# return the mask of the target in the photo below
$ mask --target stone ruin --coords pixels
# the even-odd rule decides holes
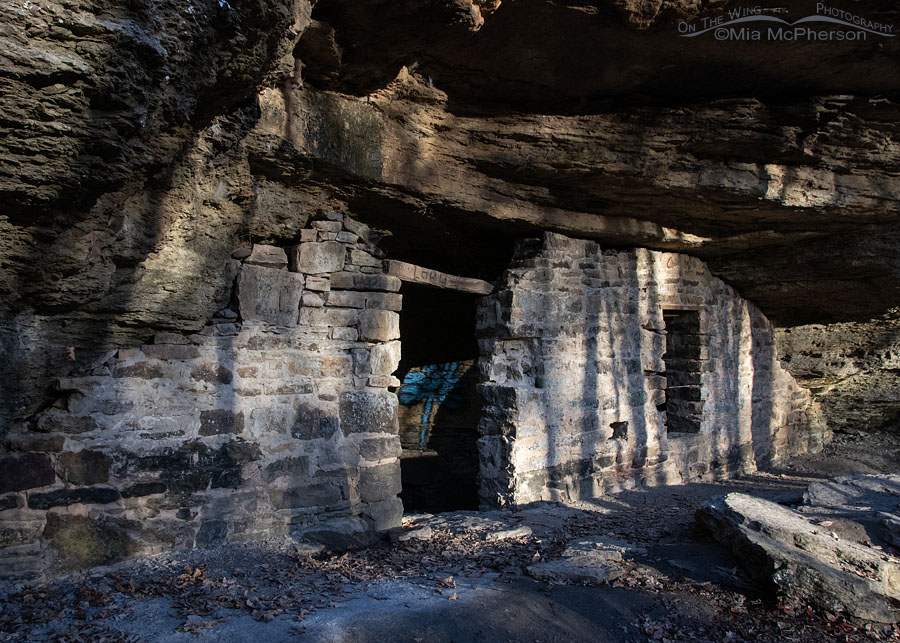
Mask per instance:
[[[534,501],[588,498],[634,487],[726,478],[798,453],[819,450],[828,436],[809,392],[799,386],[778,361],[770,321],[693,257],[644,249],[614,250],[552,232],[522,243],[496,285],[390,260],[368,227],[341,213],[321,211],[290,247],[255,245],[221,267],[236,274],[231,303],[196,333],[157,332],[152,344],[117,350],[79,376],[58,379],[59,401],[7,435],[8,452],[0,458],[0,555],[4,577],[33,578],[169,549],[288,538],[340,549],[364,544],[401,522],[405,496],[410,507],[433,492],[415,494],[417,458],[443,489],[466,488],[481,508],[517,508]],[[430,360],[407,319],[434,317],[434,309],[409,309],[425,300],[436,306],[452,292],[470,302],[472,314],[454,330],[466,341],[451,340]],[[455,445],[443,469],[430,466],[442,452],[438,436]],[[440,433],[437,418],[449,416],[456,432]],[[442,508],[454,508],[451,493]]]

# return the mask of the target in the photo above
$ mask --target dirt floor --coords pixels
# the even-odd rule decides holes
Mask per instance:
[[[169,641],[428,642],[733,641],[849,641],[900,640],[900,629],[880,630],[851,624],[841,616],[799,605],[781,604],[773,594],[752,584],[736,559],[695,525],[693,513],[709,497],[737,490],[787,504],[799,503],[809,482],[838,475],[900,471],[900,436],[889,433],[839,434],[823,453],[791,460],[777,470],[727,482],[641,490],[574,504],[546,503],[517,512],[470,512],[406,517],[406,523],[419,537],[340,555],[310,554],[285,546],[236,546],[174,553],[65,578],[42,586],[0,586],[0,641]],[[567,542],[587,536],[618,538],[634,545],[623,576],[598,587],[540,582],[529,576],[528,566],[558,557]]]

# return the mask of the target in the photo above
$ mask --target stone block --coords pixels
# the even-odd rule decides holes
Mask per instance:
[[[386,392],[349,392],[341,395],[340,402],[340,417],[341,427],[345,435],[349,435],[353,433],[388,433],[396,435],[399,429],[398,420],[398,401],[396,395]]]
[[[155,472],[171,493],[187,493],[222,488],[236,488],[242,484],[242,465],[260,457],[259,447],[255,443],[233,440],[214,450],[201,441],[184,442],[178,449],[161,449],[150,455],[130,455],[122,467],[115,472],[117,476],[124,477],[140,472]]]
[[[10,494],[0,498],[0,511],[18,508],[18,494]]]
[[[307,291],[324,292],[328,292],[331,288],[330,279],[323,277],[319,277],[311,276],[307,277],[305,286]]]
[[[365,341],[385,342],[400,338],[399,319],[399,315],[394,312],[378,310],[364,310],[359,313],[359,324],[360,338]]]
[[[326,232],[337,233],[341,231],[343,226],[340,220],[318,220],[311,223],[311,227],[317,231]]]
[[[138,362],[127,364],[115,364],[112,369],[112,376],[118,378],[160,379],[166,376],[160,364],[153,362]]]
[[[250,255],[244,261],[245,264],[259,265],[272,268],[281,269],[287,268],[288,260],[286,252],[281,248],[274,246],[255,244]]]
[[[38,453],[29,453],[18,455],[10,455],[0,458],[0,493],[25,490],[50,485],[56,481],[56,475],[49,456]]]
[[[359,238],[358,236],[350,232],[342,231],[337,234],[336,239],[339,242],[350,245],[356,244]]]
[[[373,530],[381,531],[400,526],[402,521],[403,509],[402,501],[398,498],[392,498],[384,501],[367,504],[362,514],[365,519],[371,521]]]
[[[28,505],[29,509],[45,510],[59,506],[69,506],[73,504],[107,504],[115,502],[121,497],[116,489],[101,487],[89,487],[74,489],[60,489],[52,492],[30,494],[28,498]]]
[[[61,570],[68,571],[117,562],[126,558],[138,551],[139,545],[122,524],[104,520],[95,520],[82,516],[50,513],[42,536],[53,551],[56,566]]]
[[[333,519],[306,529],[303,533],[303,539],[324,545],[331,550],[341,551],[369,546],[377,539],[365,521],[357,517],[346,517]]]
[[[190,343],[189,338],[179,333],[167,332],[159,332],[154,335],[153,343],[158,345],[161,344],[167,344],[186,345]]]
[[[233,379],[233,375],[232,371],[223,365],[212,363],[198,365],[192,369],[190,375],[192,379],[206,382],[214,384],[226,385],[231,383]]]
[[[377,376],[390,376],[398,368],[401,357],[401,342],[397,341],[392,341],[384,344],[377,345],[371,348],[369,361],[371,374]]]
[[[314,229],[304,229],[300,231],[300,240],[302,243],[309,242],[315,242],[317,238],[317,231]],[[291,248],[291,253],[293,250]]]
[[[297,317],[303,290],[303,276],[297,274],[265,267],[244,265],[237,282],[237,295],[241,316],[246,321],[259,321],[285,327],[294,327],[297,322]]]
[[[305,292],[302,297],[302,306],[309,308],[320,308],[325,305],[325,301],[321,295],[314,293]]]
[[[358,291],[344,290],[335,290],[328,293],[326,301],[327,306],[353,308],[366,308],[366,303],[367,293]]]
[[[328,481],[320,482],[297,486],[283,490],[273,489],[269,491],[269,500],[276,509],[287,509],[304,508],[335,505],[344,501],[342,486],[336,481]]]
[[[370,231],[368,226],[349,217],[345,216],[343,222],[344,229],[364,239],[368,239]]]
[[[369,376],[366,381],[368,386],[375,388],[387,388],[393,385],[393,379],[391,376],[375,375]]]
[[[232,337],[239,334],[241,330],[241,326],[240,324],[228,322],[229,323],[217,323],[214,327],[214,332],[216,337]],[[224,344],[219,340],[214,340],[218,346],[226,346],[228,343]]]
[[[182,345],[167,344],[163,345],[143,345],[142,351],[146,358],[164,360],[186,360],[198,358],[200,354],[199,350],[196,346],[188,345]]]
[[[257,438],[267,435],[287,434],[294,421],[294,407],[289,404],[274,404],[268,403],[264,407],[253,409],[250,413],[250,434]]]
[[[383,262],[366,251],[354,248],[350,252],[351,263],[356,266],[377,268],[381,270]]]
[[[301,243],[291,249],[291,271],[307,274],[322,274],[338,272],[343,269],[346,253],[344,245],[336,241],[317,242]]]
[[[50,409],[41,414],[38,418],[36,427],[38,431],[52,433],[80,434],[92,431],[98,428],[96,421],[91,416],[78,416],[56,409]]]
[[[167,490],[167,486],[161,482],[151,482],[147,483],[140,483],[132,485],[124,489],[121,493],[123,498],[142,497],[153,495],[164,494]]]
[[[349,272],[338,272],[330,276],[330,284],[333,289],[367,290],[376,291],[396,292],[400,290],[402,283],[400,279],[396,277],[379,274],[364,274]]]
[[[310,326],[329,327],[346,327],[357,326],[359,319],[360,311],[356,309],[346,308],[325,308],[321,309],[311,309],[309,312],[308,322]]]
[[[225,434],[240,434],[244,428],[244,416],[243,412],[235,413],[229,410],[220,409],[222,410],[213,410],[201,411],[200,416],[200,428],[199,432],[201,436],[205,436]]]
[[[8,521],[0,524],[0,548],[13,547],[35,543],[39,540],[43,524],[37,521],[19,522]]]
[[[264,389],[266,395],[286,395],[290,396],[305,395],[312,393],[314,389],[312,382],[308,380],[304,379],[300,381],[294,381],[288,382],[282,381],[266,382]]]
[[[291,430],[292,437],[303,440],[320,439],[329,439],[337,432],[340,426],[339,417],[331,413],[328,409],[302,403],[297,406],[297,415]]]
[[[7,436],[3,443],[4,448],[10,451],[23,452],[38,452],[55,453],[63,450],[65,442],[65,436],[59,435],[23,434],[15,434]]]
[[[490,294],[493,290],[493,285],[488,282],[482,280],[451,275],[405,262],[394,260],[383,261],[384,270],[389,274],[410,282],[417,283],[479,294]],[[540,296],[549,299],[549,295],[543,294]]]
[[[224,461],[230,464],[240,465],[258,460],[261,456],[261,450],[258,444],[254,442],[247,441],[241,438],[236,438],[222,445],[220,452]]]
[[[396,497],[402,489],[401,484],[401,473],[399,460],[390,463],[373,467],[360,468],[359,489],[360,500],[364,502],[376,502],[390,499]]]
[[[322,362],[321,358],[314,356],[305,354],[295,355],[285,356],[283,359],[284,363],[291,375],[295,376],[316,377],[321,373],[322,366]]]
[[[389,437],[369,438],[361,441],[359,444],[359,450],[360,456],[365,460],[374,461],[400,457],[401,447],[398,436],[391,436]]]
[[[355,349],[351,351],[353,374],[357,377],[366,377],[370,372],[370,365],[371,353],[369,349]]]
[[[309,458],[305,456],[297,456],[278,460],[266,466],[263,476],[266,483],[270,483],[275,480],[282,477],[287,477],[295,479],[308,476],[309,472]]]
[[[339,378],[343,379],[351,372],[352,366],[352,357],[344,352],[328,356],[322,357],[323,372],[322,370],[323,377]]]
[[[358,330],[354,328],[333,328],[331,331],[331,337],[336,340],[343,341],[349,341],[354,342],[358,340]]]
[[[102,452],[90,450],[84,450],[77,452],[63,452],[59,457],[62,477],[68,482],[75,485],[90,485],[104,483],[108,480],[111,461],[110,457]]]
[[[372,293],[367,297],[366,304],[366,308],[394,311],[400,311],[402,308],[402,295],[398,293]]]

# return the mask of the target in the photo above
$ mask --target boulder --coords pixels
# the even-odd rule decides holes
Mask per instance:
[[[894,623],[900,621],[900,566],[896,558],[885,553],[838,537],[824,526],[815,524],[798,512],[770,501],[738,493],[734,493],[708,500],[697,512],[696,519],[719,541],[728,545],[756,580],[774,584],[781,595],[790,600],[807,604],[814,604],[833,612],[844,612],[855,618],[880,623]]]

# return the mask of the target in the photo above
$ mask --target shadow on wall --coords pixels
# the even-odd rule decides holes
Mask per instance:
[[[105,7],[102,22],[86,14],[78,17],[96,31],[91,61],[65,84],[85,102],[66,104],[57,92],[51,102],[83,118],[74,129],[78,145],[59,145],[49,168],[59,159],[71,175],[48,174],[65,192],[9,199],[13,221],[40,225],[28,257],[16,258],[29,269],[16,281],[1,284],[23,299],[4,298],[11,310],[0,325],[0,436],[3,440],[2,522],[22,527],[20,540],[1,542],[5,573],[34,574],[36,541],[56,551],[58,570],[111,562],[141,549],[220,542],[224,535],[221,523],[205,518],[232,511],[229,498],[199,517],[192,509],[199,491],[236,488],[241,482],[241,466],[255,457],[253,448],[237,437],[245,420],[236,407],[232,337],[226,330],[214,347],[212,362],[184,372],[170,373],[173,363],[197,357],[188,337],[228,302],[237,264],[229,259],[237,236],[249,227],[249,184],[240,143],[259,116],[255,105],[234,106],[251,96],[291,22],[284,8],[233,2],[193,16],[186,39],[180,5],[172,16],[164,4],[138,1],[123,7]],[[183,441],[182,417],[152,418],[152,409],[136,423],[116,423],[123,413],[139,412],[146,396],[161,401],[173,392],[158,382],[172,376],[205,388],[216,402],[200,414],[200,440]],[[93,522],[80,512],[52,513],[36,520],[34,510],[82,504],[109,513]],[[148,363],[130,363],[124,348],[115,361],[116,348],[148,342],[153,329],[162,330],[147,350]],[[142,519],[161,513],[175,517],[171,527],[143,526]],[[240,38],[257,44],[244,50],[241,57],[220,55]],[[133,440],[154,440],[153,454],[129,453]],[[94,377],[115,379],[104,397],[95,396]],[[39,390],[52,376],[68,375],[56,391]],[[69,27],[69,16],[53,21],[54,40]],[[136,473],[134,484],[111,483],[111,477]],[[141,470],[163,471],[162,479],[147,481]],[[50,100],[38,88],[32,93],[38,101]],[[33,33],[40,34],[40,17],[34,15]],[[198,219],[216,233],[198,230]],[[144,177],[147,162],[157,168]],[[164,28],[174,20],[180,28]]]
[[[699,259],[645,250],[600,252],[594,243],[547,233],[540,250],[519,255],[505,276],[506,288],[487,299],[481,331],[486,334],[485,385],[489,402],[482,428],[484,480],[495,480],[500,504],[587,497],[642,485],[671,484],[728,477],[786,455],[821,445],[821,428],[809,423],[811,399],[781,367],[775,356],[772,327],[758,311],[710,273]]]

